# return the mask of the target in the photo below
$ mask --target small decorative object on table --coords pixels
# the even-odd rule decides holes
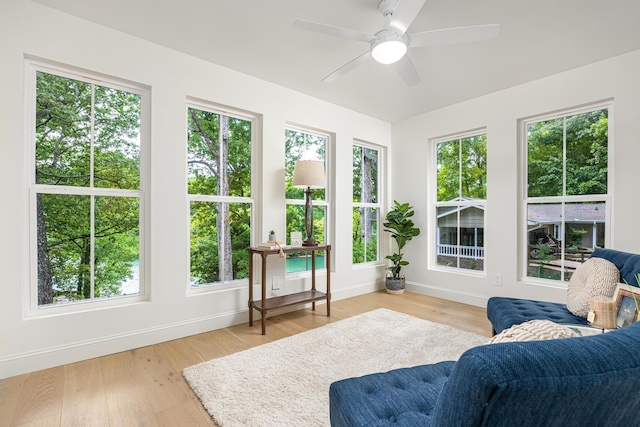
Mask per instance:
[[[622,283],[617,286],[614,296],[616,319],[616,325],[618,328],[627,326],[637,321],[639,317],[640,309],[638,306],[638,298],[640,298],[640,289]]]
[[[291,232],[290,235],[290,242],[291,246],[297,247],[302,245],[302,233],[300,232]]]
[[[576,334],[574,336],[588,336],[600,334],[610,331],[605,328],[591,326],[581,325],[570,325],[566,324],[561,326],[563,326],[569,329]]]
[[[279,257],[282,258],[285,256],[283,251],[282,242],[273,240],[275,241],[268,240],[270,241],[260,243],[257,247],[258,250],[279,250]]]
[[[615,301],[603,300],[592,298],[590,301],[590,310],[587,319],[593,327],[605,329],[616,329],[616,318]]]
[[[278,239],[277,238],[276,234],[274,230],[270,230],[269,232],[269,236],[268,240],[272,242],[274,242]]]

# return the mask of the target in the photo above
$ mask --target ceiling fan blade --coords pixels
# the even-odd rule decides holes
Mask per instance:
[[[399,61],[394,64],[394,68],[403,80],[408,86],[413,86],[417,84],[421,81],[418,73],[413,63],[408,55],[404,55]]]
[[[372,59],[370,51],[369,50],[341,67],[321,80],[326,83],[333,82],[358,66]]]
[[[295,28],[304,30],[332,36],[370,43],[375,37],[374,35],[370,35],[359,31],[341,27],[301,20],[295,20],[292,25]]]
[[[483,25],[449,28],[445,29],[428,31],[414,34],[409,34],[411,48],[412,47],[435,46],[440,45],[445,45],[462,43],[478,41],[490,39],[497,37],[500,31],[500,24],[489,24]]]
[[[422,8],[426,0],[400,0],[393,14],[389,25],[400,32],[400,34],[404,34],[408,29]]]

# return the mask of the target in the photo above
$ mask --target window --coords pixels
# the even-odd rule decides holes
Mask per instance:
[[[33,267],[34,278],[31,307],[54,307],[82,301],[87,302],[143,293],[142,273],[144,264],[143,243],[144,178],[141,173],[143,156],[142,119],[147,97],[147,89],[83,72],[79,73],[30,60],[26,67],[33,83],[28,90],[35,90],[34,103],[29,105],[33,122],[32,169],[30,190]]]
[[[353,218],[352,229],[353,237],[352,260],[353,264],[359,264],[378,261],[379,257],[378,249],[379,235],[378,227],[380,214],[379,178],[380,150],[361,144],[355,144],[353,148]]]
[[[436,181],[435,225],[436,229],[436,262],[438,266],[450,267],[467,270],[484,271],[484,238],[486,198],[486,133],[470,133],[435,141],[437,174]]]
[[[603,104],[580,110],[575,110],[556,115],[524,121],[522,125],[523,139],[526,145],[526,167],[524,204],[526,239],[524,239],[527,277],[560,281],[568,281],[577,266],[584,262],[596,247],[604,247],[607,240],[607,214],[610,201],[608,194],[608,154],[609,104]]]
[[[293,188],[293,176],[295,163],[299,160],[317,160],[325,162],[327,181],[329,176],[326,160],[329,135],[291,127],[287,127],[285,131],[285,186],[286,208],[286,242],[290,245],[290,232],[302,232],[302,238],[305,239],[305,227],[304,216],[305,200],[304,189]],[[312,194],[313,206],[313,236],[315,241],[321,244],[326,243],[328,201],[326,197],[327,189],[314,189]],[[307,253],[288,253],[286,260],[286,272],[290,273],[311,270],[311,260]],[[317,253],[316,258],[316,268],[324,268],[324,254]]]
[[[248,256],[247,249],[251,244],[251,221],[254,204],[252,196],[252,155],[253,135],[252,116],[219,112],[212,106],[192,102],[187,111],[188,134],[187,143],[187,182],[190,217],[190,283],[192,287],[215,284],[224,284],[248,277]]]

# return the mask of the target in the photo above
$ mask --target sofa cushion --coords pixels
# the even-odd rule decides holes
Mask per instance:
[[[537,319],[544,320],[549,320],[561,324],[567,324],[588,325],[586,318],[575,316],[568,311],[566,305],[552,302],[523,299],[504,297],[492,297],[488,300],[487,307],[487,316],[492,325],[495,332],[498,333],[514,325]]]
[[[576,316],[587,318],[590,307],[590,302],[591,298],[604,300],[612,298],[619,279],[620,274],[618,268],[611,262],[605,259],[592,257],[579,266],[572,275],[569,282],[567,293],[567,307],[570,312]]]
[[[488,344],[503,342],[510,342],[525,341],[542,340],[562,338],[568,338],[576,336],[575,332],[564,326],[548,320],[534,320],[513,326],[492,337]]]
[[[598,248],[592,253],[591,258],[597,257],[605,259],[613,263],[620,270],[620,282],[624,283],[628,283],[633,286],[639,286],[636,275],[640,273],[640,255],[632,253],[619,251],[618,250],[603,248]]]
[[[337,381],[331,384],[329,389],[330,407],[330,421],[332,427],[357,426],[428,426],[432,423],[434,407],[443,387],[447,380],[455,362],[446,361],[433,364],[398,369],[384,373],[378,373]]]

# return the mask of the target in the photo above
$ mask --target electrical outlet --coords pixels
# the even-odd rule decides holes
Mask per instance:
[[[281,288],[282,282],[282,277],[278,277],[280,276],[276,277],[273,277],[272,280],[272,290],[278,290]]]
[[[502,274],[495,274],[494,277],[494,285],[497,286],[502,286]]]

